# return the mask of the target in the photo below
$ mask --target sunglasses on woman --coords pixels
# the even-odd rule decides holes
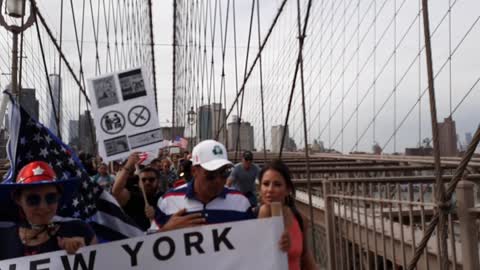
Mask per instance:
[[[46,204],[46,205],[50,206],[58,203],[60,199],[60,195],[57,193],[53,192],[45,194],[46,195],[42,197],[40,194],[29,194],[26,198],[26,202],[29,207],[37,207],[41,205],[42,199]]]
[[[225,167],[227,168],[223,168],[213,171],[207,171],[207,173],[206,178],[209,180],[214,180],[218,177],[225,179],[229,177],[232,170],[232,168],[230,167]]]

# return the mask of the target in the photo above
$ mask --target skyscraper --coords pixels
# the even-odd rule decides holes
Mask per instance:
[[[226,110],[223,108],[221,103],[213,103],[210,105],[204,105],[199,107],[197,116],[198,136],[199,141],[210,139],[214,139],[218,132],[219,134],[218,141],[219,141],[225,144],[226,138],[226,126],[223,126],[223,129],[219,130],[226,121]]]
[[[438,123],[439,142],[440,146],[439,148],[441,156],[457,156],[458,152],[457,144],[456,125],[454,120],[450,117],[444,119],[444,122]]]
[[[254,148],[254,130],[252,125],[248,122],[239,122],[235,121],[228,124],[228,151],[236,151],[237,138],[239,143],[238,151],[243,151],[247,150],[252,151]]]
[[[28,112],[30,116],[37,120],[39,119],[39,102],[36,98],[35,94],[36,90],[31,88],[24,88],[21,90],[20,97],[20,103],[23,109],[24,109]]]
[[[59,119],[59,124],[61,124],[61,107],[62,103],[61,86],[61,77],[57,74],[50,74],[49,79],[51,90],[52,97],[47,99],[48,100],[47,104],[48,118],[46,122],[46,125],[53,134],[59,135],[59,131],[61,130],[61,126],[57,126],[56,118],[56,114]],[[46,89],[49,96],[50,94],[50,89]],[[53,104],[51,103],[53,99]]]
[[[471,132],[467,132],[466,134],[465,132],[465,142],[466,146],[470,145],[471,142],[473,137],[472,138],[472,134]]]
[[[271,147],[272,147],[271,151],[275,153],[281,152],[280,151],[280,150],[282,142],[282,138],[285,128],[285,126],[281,125],[276,125],[278,126],[272,126],[271,131],[271,140],[272,138]],[[286,129],[286,133],[284,141],[284,149],[288,151],[289,133],[288,126],[287,124]]]
[[[79,140],[80,144],[79,149],[87,153],[93,154],[97,154],[95,152],[96,147],[95,128],[93,119],[90,111],[86,110],[83,114],[80,115],[79,136]]]
[[[69,120],[69,131],[68,142],[70,146],[74,146],[77,149],[79,149],[80,145],[79,138],[79,120]]]
[[[208,105],[203,105],[198,108],[198,117],[197,121],[198,125],[198,135],[199,141],[202,141],[207,139],[211,139],[213,136],[211,131],[212,131],[211,127],[212,119],[213,118],[211,113],[210,106]]]

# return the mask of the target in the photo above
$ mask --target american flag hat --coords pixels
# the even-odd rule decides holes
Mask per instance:
[[[38,186],[51,185],[57,185],[62,187],[62,199],[60,204],[73,196],[78,186],[80,178],[76,177],[65,179],[58,179],[54,170],[49,164],[43,161],[33,161],[24,166],[19,172],[16,179],[16,182],[12,183],[4,183],[0,184],[0,203],[14,203],[11,193],[16,190],[28,187],[31,188]]]

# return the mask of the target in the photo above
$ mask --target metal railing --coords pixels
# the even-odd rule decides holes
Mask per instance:
[[[435,180],[433,176],[402,176],[400,177],[366,178],[345,178],[319,179],[313,181],[317,184],[313,191],[315,198],[313,206],[316,210],[315,243],[311,243],[318,263],[327,269],[406,269],[408,264],[425,233],[426,227],[438,209],[433,194],[435,187]],[[472,181],[480,184],[480,175],[470,175],[460,182],[450,208],[447,221],[448,230],[447,239],[439,239],[437,232],[429,241],[415,269],[438,269],[440,262],[439,249],[442,241],[447,241],[448,249],[449,269],[480,269],[478,255],[478,225],[480,209],[475,208],[475,185]],[[306,205],[306,194],[301,187],[296,201]],[[445,182],[452,177],[444,176]],[[302,181],[297,181],[297,185],[302,185]]]

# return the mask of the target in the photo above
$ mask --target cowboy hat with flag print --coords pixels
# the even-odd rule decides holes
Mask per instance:
[[[62,198],[67,200],[71,198],[75,192],[77,190],[80,178],[78,177],[74,177],[66,179],[58,179],[56,174],[52,167],[47,163],[43,161],[33,161],[24,166],[19,172],[15,182],[4,183],[0,185],[0,202],[12,205],[14,204],[12,192],[21,189],[49,185],[53,185],[60,186],[62,191]],[[65,203],[64,199],[60,200],[60,208]]]

